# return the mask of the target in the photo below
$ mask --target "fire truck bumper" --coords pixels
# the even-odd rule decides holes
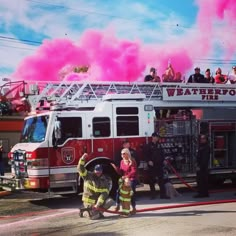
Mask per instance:
[[[23,179],[15,179],[16,182],[15,183],[16,189],[35,189],[39,188],[39,180],[37,179],[30,179],[27,178]]]

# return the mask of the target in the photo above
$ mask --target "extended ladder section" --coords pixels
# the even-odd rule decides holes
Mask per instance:
[[[55,108],[76,108],[85,106],[87,107],[91,106],[92,107],[96,105],[99,101],[108,100],[126,99],[151,100],[162,100],[162,91],[160,85],[157,83],[143,84],[145,83],[136,83],[114,82],[64,82],[62,83],[48,83],[38,95],[28,96],[29,101],[33,110],[35,110],[39,104],[50,103]]]
[[[130,99],[149,101],[153,102],[155,106],[164,107],[235,107],[236,97],[236,85],[201,84],[169,83],[148,83],[140,82],[142,83],[135,82],[131,83],[127,82],[68,82],[56,82],[48,83],[42,88],[38,90],[38,95],[30,95],[28,97],[32,110],[36,110],[39,105],[43,106],[46,104],[50,104],[51,108],[58,109],[66,109],[84,107],[94,107],[98,102],[105,101]],[[36,91],[37,89],[33,86]]]

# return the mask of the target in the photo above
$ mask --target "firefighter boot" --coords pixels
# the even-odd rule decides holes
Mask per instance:
[[[117,212],[120,210],[120,205],[118,204],[114,207],[114,211]]]
[[[136,208],[135,207],[131,210],[130,214],[132,215],[135,215],[136,213]]]
[[[92,208],[90,207],[83,207],[85,208],[80,208],[79,216],[81,217],[81,218],[85,216],[86,217],[91,217],[92,215]]]
[[[102,208],[107,209],[109,209],[113,204],[114,206],[115,202],[112,198],[107,198],[109,199],[106,199],[102,207]]]
[[[96,210],[92,210],[92,214],[90,218],[92,220],[97,220],[103,218],[105,217],[101,217],[104,215],[103,214]]]

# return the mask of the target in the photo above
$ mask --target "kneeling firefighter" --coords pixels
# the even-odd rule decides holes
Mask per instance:
[[[96,165],[93,172],[87,171],[85,167],[86,160],[89,154],[85,153],[80,159],[77,167],[79,175],[83,178],[84,182],[84,186],[82,199],[84,206],[88,211],[89,213],[90,219],[95,220],[95,219],[104,218],[103,213],[101,209],[109,209],[114,203],[114,202],[109,196],[109,183],[107,179],[103,174],[103,169],[101,165]]]

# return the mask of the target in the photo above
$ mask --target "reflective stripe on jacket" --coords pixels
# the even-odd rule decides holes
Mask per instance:
[[[133,194],[133,192],[131,186],[126,186],[124,183],[124,181],[121,177],[119,180],[119,199],[122,206],[122,212],[125,213],[130,213],[130,208],[131,198]]]

